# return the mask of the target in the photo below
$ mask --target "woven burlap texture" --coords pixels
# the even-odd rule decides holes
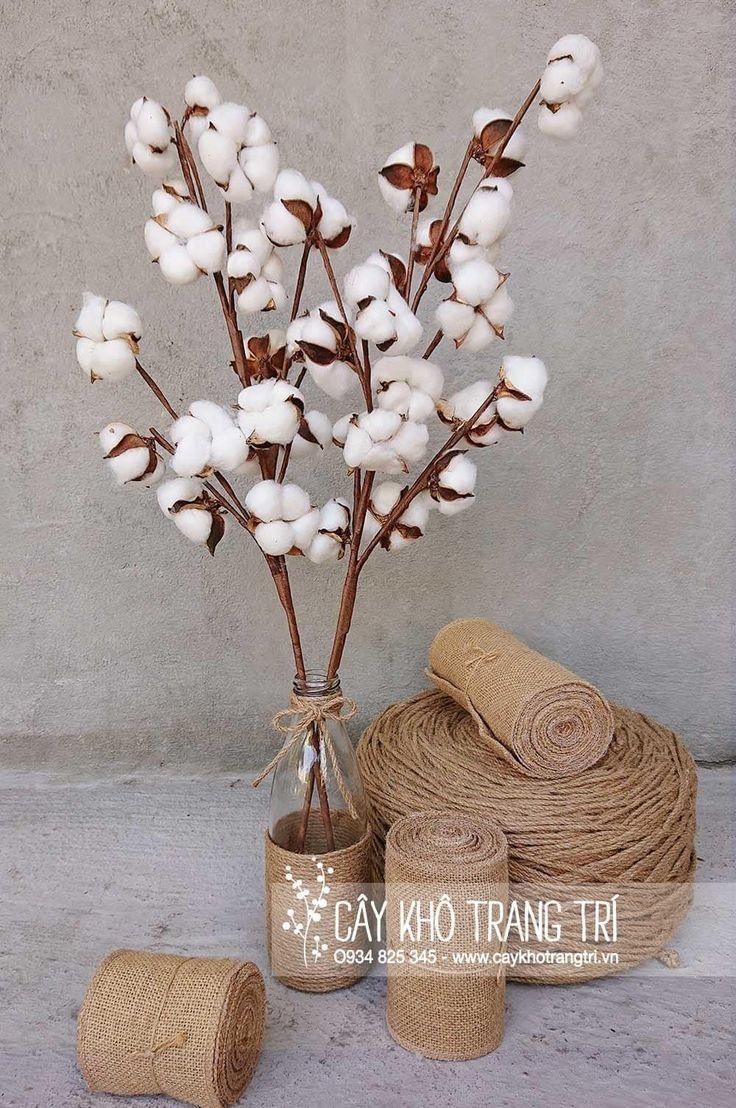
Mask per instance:
[[[637,712],[613,705],[614,739],[600,763],[573,778],[542,781],[523,775],[489,746],[471,717],[456,702],[432,690],[391,707],[366,729],[357,747],[358,761],[369,798],[376,850],[374,880],[381,880],[383,841],[392,822],[411,812],[450,807],[499,824],[508,839],[510,877],[513,895],[574,900],[581,889],[607,897],[619,893],[618,963],[552,967],[526,966],[508,967],[508,978],[543,983],[573,983],[617,972],[656,956],[666,947],[690,905],[694,872],[696,771],[688,751],[674,733]],[[530,941],[530,949],[546,948],[546,941]],[[517,949],[513,936],[509,937],[509,951]]]
[[[236,1102],[252,1077],[261,1049],[265,1023],[265,988],[262,975],[254,964],[226,958],[197,958],[119,949],[106,957],[97,970],[86,994],[78,1019],[77,1051],[80,1070],[92,1091],[119,1094],[163,1094],[203,1108],[223,1108]]]
[[[360,953],[368,949],[368,944],[362,933],[355,941],[338,944],[347,957],[343,963],[335,962],[335,906],[338,901],[349,901],[354,907],[362,893],[368,895],[372,869],[372,833],[367,829],[355,843],[356,825],[347,812],[333,811],[332,820],[336,849],[327,852],[323,826],[319,812],[310,814],[305,845],[306,853],[298,853],[276,844],[270,836],[266,834],[265,848],[266,918],[268,955],[272,973],[284,984],[297,990],[319,993],[332,991],[352,985],[368,972],[369,962],[348,964],[351,950],[360,959]],[[320,894],[323,883],[330,889],[323,897],[325,904],[319,907],[319,920],[310,921],[307,915],[312,899]],[[288,842],[297,836],[299,817],[294,816],[291,827],[278,826],[278,837],[281,842]],[[353,912],[342,906],[340,917],[342,929],[349,928]],[[305,888],[310,892],[305,901],[297,896]],[[327,950],[320,950],[315,945],[318,939],[326,944]],[[295,924],[301,924],[301,931],[295,930]]]
[[[524,772],[537,778],[572,776],[596,763],[604,755],[613,734],[613,719],[609,704],[595,688],[554,661],[535,652],[502,628],[482,619],[464,619],[450,623],[437,634],[430,647],[428,675],[440,691],[452,697],[472,716],[494,750]]]
[[[470,901],[495,901],[506,905],[508,896],[507,842],[501,830],[492,823],[460,812],[442,811],[407,815],[393,824],[386,839],[386,927],[388,952],[402,951],[402,960],[387,962],[387,1022],[391,1035],[402,1047],[431,1059],[462,1060],[484,1056],[496,1048],[503,1038],[505,982],[504,966],[490,964],[480,969],[471,963],[460,964],[452,959],[474,953],[490,957],[503,949],[497,938],[489,941],[485,927],[476,928],[477,920]],[[442,898],[451,906],[451,922],[440,923],[435,934],[427,923],[436,910],[438,920],[442,920]],[[422,961],[433,951],[436,962]]]

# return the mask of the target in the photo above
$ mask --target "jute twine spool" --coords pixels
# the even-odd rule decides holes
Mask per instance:
[[[428,674],[438,689],[458,702],[474,718],[483,735],[497,753],[531,776],[544,778],[572,776],[596,763],[605,753],[613,733],[613,717],[608,703],[595,688],[554,661],[537,653],[502,628],[479,618],[453,621],[438,633],[430,647]]]
[[[369,964],[360,961],[361,952],[367,949],[367,941],[362,935],[353,941],[338,943],[335,937],[335,906],[338,901],[349,901],[352,907],[348,909],[343,905],[340,912],[341,934],[349,929],[354,919],[354,909],[362,892],[368,894],[372,868],[372,836],[369,828],[356,843],[355,838],[360,833],[349,812],[333,809],[331,815],[336,850],[327,851],[323,824],[319,811],[310,813],[305,842],[305,853],[299,853],[276,844],[270,836],[266,835],[265,856],[268,955],[272,973],[285,985],[303,991],[320,993],[348,987],[364,976]],[[283,821],[275,831],[280,842],[296,843],[300,821],[298,814]],[[339,947],[341,960],[334,958]],[[314,918],[315,906],[319,917]],[[299,895],[306,889],[306,897]]]
[[[403,1047],[432,1059],[461,1060],[483,1056],[496,1048],[503,1038],[505,981],[504,967],[489,960],[503,948],[497,939],[488,940],[485,920],[477,916],[469,901],[497,901],[506,905],[508,897],[507,843],[499,827],[461,812],[421,812],[401,818],[391,827],[386,840],[386,922],[388,951],[402,950],[405,958],[401,963],[388,961],[387,1022],[392,1038]],[[476,953],[488,957],[488,965],[460,963],[455,959]]]
[[[471,716],[452,700],[435,691],[422,693],[387,710],[364,732],[357,749],[358,760],[369,799],[377,853],[374,875],[377,881],[382,868],[381,847],[389,827],[407,813],[448,806],[499,823],[508,840],[510,878],[514,895],[574,901],[580,891],[604,897],[618,895],[618,963],[557,966],[508,966],[508,978],[543,983],[573,983],[619,971],[661,954],[689,908],[695,865],[694,853],[696,774],[692,759],[677,735],[637,712],[613,704],[614,738],[601,762],[575,777],[550,781],[529,779],[487,744]],[[546,949],[548,942],[531,940],[529,949]],[[508,943],[510,953],[518,947],[513,934]],[[574,949],[569,938],[564,948]]]
[[[236,1103],[250,1080],[260,1053],[265,1023],[265,989],[262,975],[254,964],[226,958],[195,958],[120,949],[107,956],[99,966],[85,996],[78,1020],[77,1051],[80,1070],[92,1091],[119,1094],[163,1094],[205,1108],[220,1108]]]

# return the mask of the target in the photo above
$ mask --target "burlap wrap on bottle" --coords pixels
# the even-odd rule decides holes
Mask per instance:
[[[370,946],[362,931],[353,941],[337,940],[335,911],[338,901],[349,902],[350,908],[341,903],[338,933],[342,936],[350,931],[359,897],[363,894],[368,895],[372,864],[372,836],[369,830],[355,843],[355,826],[348,813],[333,810],[332,819],[336,850],[325,852],[324,828],[318,811],[310,814],[304,854],[283,848],[266,835],[265,848],[267,945],[271,971],[284,985],[303,991],[321,993],[350,986],[364,976],[371,964],[362,958]],[[297,838],[299,818],[294,816],[292,831],[280,824],[278,837],[286,843]]]
[[[77,1050],[79,1067],[92,1092],[105,1092],[124,1095],[161,1093],[202,1108],[224,1108],[236,1102],[251,1079],[259,1057],[265,1025],[265,988],[262,975],[254,964],[227,958],[196,958],[119,949],[107,956],[98,968],[85,996],[78,1020]]]
[[[452,621],[437,634],[430,647],[428,674],[438,689],[458,702],[473,717],[487,741],[501,755],[530,776],[544,778],[572,776],[595,764],[605,753],[613,736],[613,718],[609,704],[594,687],[555,662],[537,653],[503,629],[480,618]]]
[[[432,1059],[459,1060],[480,1057],[495,1049],[503,1039],[505,980],[504,967],[491,959],[504,948],[497,935],[488,936],[488,902],[506,907],[508,896],[507,843],[502,831],[492,823],[459,812],[438,811],[409,814],[392,825],[386,840],[387,1023],[393,1039],[405,1048]]]

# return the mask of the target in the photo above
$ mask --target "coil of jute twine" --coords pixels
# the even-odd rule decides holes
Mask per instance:
[[[546,778],[572,776],[596,763],[604,755],[613,735],[613,718],[609,704],[594,687],[554,661],[535,652],[502,628],[481,619],[464,619],[450,623],[437,634],[430,647],[428,675],[439,690],[454,699],[474,718],[481,732],[496,752],[529,776]]]
[[[324,827],[319,811],[309,813],[305,847],[308,853],[298,853],[278,845],[267,834],[265,844],[267,949],[271,971],[284,985],[302,991],[321,993],[348,987],[363,977],[370,963],[361,961],[360,953],[369,947],[362,931],[353,940],[339,943],[345,958],[339,962],[335,960],[336,904],[340,900],[340,925],[343,933],[350,930],[361,893],[368,895],[372,864],[372,835],[370,829],[358,831],[354,820],[347,812],[332,809],[332,825],[336,850],[327,850]],[[296,841],[301,817],[296,814],[283,819],[276,830],[280,843]],[[356,843],[356,832],[362,837]]]
[[[458,1061],[483,1056],[496,1048],[504,1036],[505,974],[503,964],[493,964],[493,956],[504,948],[496,936],[490,938],[471,902],[491,901],[506,906],[508,899],[507,843],[503,832],[494,824],[463,812],[442,811],[406,815],[393,824],[386,837],[386,929],[388,950],[401,949],[406,957],[400,962],[388,961],[387,1024],[392,1037],[400,1046],[429,1058]],[[488,959],[485,965],[460,959],[479,954]]]
[[[499,824],[507,838],[513,896],[574,902],[580,890],[604,899],[618,895],[618,938],[614,948],[619,960],[570,965],[509,965],[508,978],[541,983],[574,983],[629,968],[664,951],[690,905],[695,864],[694,853],[696,774],[691,756],[675,733],[636,712],[613,704],[614,737],[602,761],[577,776],[549,781],[528,778],[497,753],[480,733],[472,717],[453,700],[432,690],[390,707],[366,729],[357,747],[358,762],[369,798],[376,850],[374,878],[382,871],[381,846],[393,821],[411,812],[447,806]],[[567,934],[564,949],[585,952],[591,948]],[[526,948],[542,951],[551,945],[545,939],[531,936]],[[507,941],[511,954],[521,946],[512,933]]]
[[[277,767],[295,746],[311,738],[316,739],[321,761],[327,758],[338,789],[352,818],[358,818],[354,800],[344,779],[326,721],[333,719],[344,723],[354,717],[358,708],[355,702],[339,693],[323,696],[302,696],[292,693],[289,707],[276,713],[272,720],[273,728],[286,737],[283,746],[252,782],[253,787],[258,787]]]
[[[87,991],[78,1019],[77,1050],[79,1067],[91,1091],[118,1094],[164,1094],[202,1108],[223,1108],[237,1102],[253,1075],[261,1049],[265,1023],[265,988],[262,975],[253,963],[226,958],[195,958],[130,950],[116,950],[101,962]]]

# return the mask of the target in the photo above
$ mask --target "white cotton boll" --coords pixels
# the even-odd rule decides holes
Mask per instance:
[[[373,447],[373,441],[367,431],[354,424],[350,424],[346,433],[343,451],[346,464],[349,468],[353,469],[361,466],[369,456]]]
[[[92,370],[92,360],[95,349],[98,344],[93,340],[85,338],[78,338],[76,345],[76,357],[81,368],[85,374],[90,375]]]
[[[160,179],[167,177],[176,168],[177,156],[174,148],[171,144],[162,152],[154,151],[148,146],[141,143],[136,143],[133,149],[132,157],[135,163],[147,176]]]
[[[154,219],[147,219],[144,228],[144,241],[150,255],[154,260],[159,260],[161,255],[173,247],[180,245],[174,235]]]
[[[204,108],[211,110],[221,103],[222,98],[214,82],[208,76],[200,75],[190,79],[185,86],[184,95],[185,103],[192,108]]]
[[[280,201],[276,200],[265,208],[263,213],[261,225],[269,240],[275,245],[284,247],[304,242],[307,234],[303,223],[289,212]]]
[[[332,431],[332,438],[334,442],[343,447],[346,441],[349,430],[355,417],[355,413],[350,413],[338,419],[334,424]]]
[[[471,326],[462,340],[462,345],[464,350],[471,353],[476,353],[486,348],[493,340],[496,336],[495,332],[490,324],[482,314],[476,313]]]
[[[248,202],[252,196],[254,191],[253,186],[246,174],[239,160],[238,160],[229,175],[224,187],[221,186],[224,198],[231,204],[243,204]]]
[[[317,197],[313,186],[301,172],[291,169],[283,169],[277,175],[273,190],[276,200],[288,199],[287,200],[297,199],[305,201],[313,210],[316,206]]]
[[[234,249],[230,257],[235,257],[242,251],[237,248],[242,247],[244,251],[252,253],[262,265],[273,255],[273,245],[264,234],[262,228],[244,220],[237,220],[233,229],[233,241]]]
[[[220,269],[224,265],[226,254],[226,245],[225,238],[219,230],[212,230],[195,236],[188,241],[187,248],[190,256],[199,269],[207,273],[212,273]]]
[[[192,542],[203,546],[208,540],[212,526],[212,516],[209,511],[193,508],[185,508],[173,515],[174,522],[179,531]]]
[[[441,368],[427,359],[413,359],[407,359],[411,364],[408,379],[412,387],[422,390],[435,400],[441,396],[444,383],[444,375]]]
[[[264,522],[257,525],[254,532],[256,541],[265,554],[272,556],[281,556],[289,553],[294,545],[294,535],[292,525],[279,519],[271,522]]]
[[[136,482],[143,488],[151,488],[158,484],[162,479],[166,472],[166,466],[161,458],[157,458],[154,470]]]
[[[466,335],[473,324],[475,316],[474,308],[467,304],[447,299],[439,304],[436,311],[436,321],[443,332],[448,338],[459,339]]]
[[[163,252],[158,260],[159,267],[164,278],[172,284],[177,285],[184,285],[192,283],[201,276],[201,272],[191,257],[186,246],[179,243],[175,243]]]
[[[258,113],[255,112],[250,114],[244,133],[244,141],[247,147],[256,147],[272,144],[273,138],[271,130],[265,119]]]
[[[310,376],[316,385],[327,395],[335,399],[342,399],[356,384],[357,379],[352,369],[347,363],[340,361],[335,361],[326,366],[321,366],[306,359],[305,363]]]
[[[403,308],[395,312],[396,341],[387,352],[388,356],[405,354],[414,348],[422,337],[423,329],[421,322],[408,308]]]
[[[166,217],[166,226],[169,231],[178,238],[186,241],[207,231],[213,230],[213,223],[210,215],[197,205],[188,200],[177,205]]]
[[[360,427],[367,432],[374,443],[388,440],[396,434],[402,422],[397,413],[374,409],[373,411],[363,413],[360,417]]]
[[[257,519],[264,522],[269,522],[282,519],[283,486],[275,480],[263,480],[254,485],[249,491],[245,498],[245,505],[248,511]]]
[[[169,144],[171,140],[171,131],[168,117],[162,106],[153,100],[145,99],[138,111],[134,120],[139,140],[143,143],[163,151]]]
[[[190,415],[203,424],[208,431],[213,435],[233,428],[233,418],[229,411],[217,403],[207,400],[199,400],[192,403],[189,408]]]
[[[460,301],[471,305],[476,306],[489,299],[498,287],[500,277],[494,266],[482,259],[477,259],[461,264],[454,269],[452,275],[454,288]]]
[[[598,47],[586,36],[579,34],[568,34],[560,38],[552,47],[548,56],[548,64],[553,62],[557,59],[570,55],[575,64],[581,69],[587,79],[596,67],[600,65],[600,52]]]
[[[261,473],[259,461],[254,451],[246,459],[241,465],[231,471],[234,475],[241,476],[257,476]]]
[[[392,440],[392,445],[395,451],[408,465],[418,461],[424,456],[429,439],[429,432],[426,425],[408,420],[403,422]]]
[[[106,463],[118,484],[122,485],[140,478],[145,471],[150,461],[150,454],[147,447],[136,447],[125,451],[117,457],[107,459]]]
[[[239,156],[239,162],[246,176],[256,190],[263,193],[270,191],[273,186],[278,173],[279,161],[279,154],[277,146],[273,143],[246,147]]]
[[[135,433],[132,427],[120,421],[114,421],[109,423],[99,431],[99,441],[103,454],[107,454],[117,446],[126,435]]]
[[[365,307],[360,310],[355,321],[355,333],[362,339],[379,344],[388,342],[396,338],[396,318],[386,302],[381,300],[373,300]]]
[[[138,312],[130,306],[120,301],[109,301],[104,311],[103,324],[103,335],[106,340],[124,337],[128,334],[140,339],[142,329],[142,324]]]
[[[188,414],[178,418],[171,426],[169,434],[170,440],[176,445],[186,437],[197,437],[209,442],[210,436],[210,432],[206,423],[193,415]]]
[[[300,413],[294,404],[286,402],[268,408],[258,416],[256,424],[256,437],[252,440],[277,445],[286,445],[292,442],[298,430],[300,418]]]
[[[245,387],[239,392],[237,400],[238,406],[246,412],[262,412],[272,402],[275,380],[267,379]]]
[[[320,193],[320,201],[323,213],[318,225],[318,229],[323,238],[328,242],[336,237],[348,227],[352,227],[353,221],[340,201],[324,193]]]
[[[319,527],[319,509],[315,507],[291,521],[293,536],[293,545],[304,553],[309,547],[316,535]]]
[[[380,516],[386,516],[392,511],[401,496],[402,487],[398,482],[385,481],[374,487],[371,497],[371,508]]]
[[[580,126],[582,119],[582,114],[579,108],[574,102],[569,101],[560,105],[554,113],[546,103],[541,104],[538,119],[539,130],[543,133],[552,137],[563,139],[573,138]]]
[[[283,263],[278,255],[274,252],[263,264],[261,274],[272,283],[281,283],[283,276]]]
[[[362,264],[352,268],[348,273],[344,282],[344,291],[345,299],[350,306],[357,307],[362,301],[372,299],[385,300],[389,292],[391,281],[389,272],[383,267],[371,264]]]
[[[280,379],[274,379],[271,397],[271,403],[279,403],[285,400],[294,398],[303,404],[304,400],[303,392],[287,381]]]
[[[479,380],[454,394],[448,400],[441,403],[440,408],[444,416],[450,420],[454,419],[463,422],[471,417],[493,390],[493,384],[487,380]],[[485,413],[480,418],[485,421]]]
[[[489,178],[472,195],[460,219],[459,232],[472,242],[488,247],[503,235],[510,222],[512,205],[512,188],[505,179]]]
[[[380,391],[377,401],[379,407],[384,410],[394,411],[406,417],[410,404],[413,390],[406,381],[397,380],[390,383]]]
[[[165,481],[158,487],[156,493],[159,506],[166,516],[170,514],[170,509],[179,501],[193,501],[199,498],[203,490],[202,482],[193,478],[173,478]]]
[[[271,290],[269,282],[263,277],[259,277],[249,282],[237,296],[236,306],[238,311],[244,314],[258,312],[265,310],[271,301]]]
[[[298,460],[318,453],[332,441],[332,422],[325,414],[316,410],[311,410],[305,414],[304,418],[311,434],[318,440],[314,443],[297,434],[293,441],[291,454],[292,458]]]
[[[310,316],[305,322],[302,331],[302,342],[321,347],[334,352],[337,348],[337,338],[335,333],[328,323],[319,316]]]
[[[498,255],[498,247],[496,243],[485,247],[477,243],[468,243],[457,237],[453,242],[447,255],[447,264],[452,273],[455,267],[472,260],[481,259],[493,263]]]
[[[338,561],[342,550],[342,545],[332,534],[317,534],[304,552],[311,563],[316,564],[322,564]]]
[[[183,436],[178,443],[174,454],[171,460],[171,466],[178,475],[184,477],[193,477],[205,473],[210,468],[210,440],[199,435]]]
[[[282,499],[281,518],[290,521],[296,520],[311,510],[311,503],[309,495],[299,486],[293,483],[288,483],[282,486]]]
[[[505,282],[482,307],[483,313],[490,323],[502,327],[508,322],[512,315],[513,311],[513,303]]]
[[[535,357],[506,356],[502,362],[502,373],[504,381],[511,387],[528,395],[531,399],[527,401],[505,396],[499,397],[497,404],[498,415],[507,427],[516,430],[524,428],[541,406],[548,378],[547,370],[542,360]]]
[[[286,289],[278,282],[274,281],[268,281],[270,296],[268,310],[273,310],[280,311],[285,307],[287,299]]]
[[[115,339],[96,344],[91,352],[89,373],[95,378],[103,380],[118,381],[123,379],[135,369],[136,360],[135,355],[128,342],[124,339]]]
[[[107,301],[105,297],[86,291],[83,294],[83,306],[76,320],[74,331],[80,336],[100,343],[105,337],[103,331],[103,324],[105,309],[107,305]]]
[[[547,65],[541,77],[540,90],[541,96],[544,101],[554,104],[568,101],[573,98],[583,89],[585,82],[585,77],[581,69],[571,60],[563,58]]]
[[[219,430],[213,434],[210,452],[210,459],[213,467],[228,472],[240,471],[241,467],[249,460],[250,448],[240,428],[231,424],[227,429]]]
[[[477,479],[477,466],[464,454],[457,454],[450,462],[441,473],[439,479],[440,485],[461,495],[465,495],[473,492],[475,488]]]
[[[222,102],[213,107],[208,116],[209,125],[219,132],[226,135],[238,144],[245,142],[248,124],[251,113],[247,107],[233,102]]]
[[[344,530],[348,528],[350,521],[350,507],[345,501],[338,498],[332,498],[325,503],[320,510],[319,521],[320,528],[327,531],[333,531]]]

